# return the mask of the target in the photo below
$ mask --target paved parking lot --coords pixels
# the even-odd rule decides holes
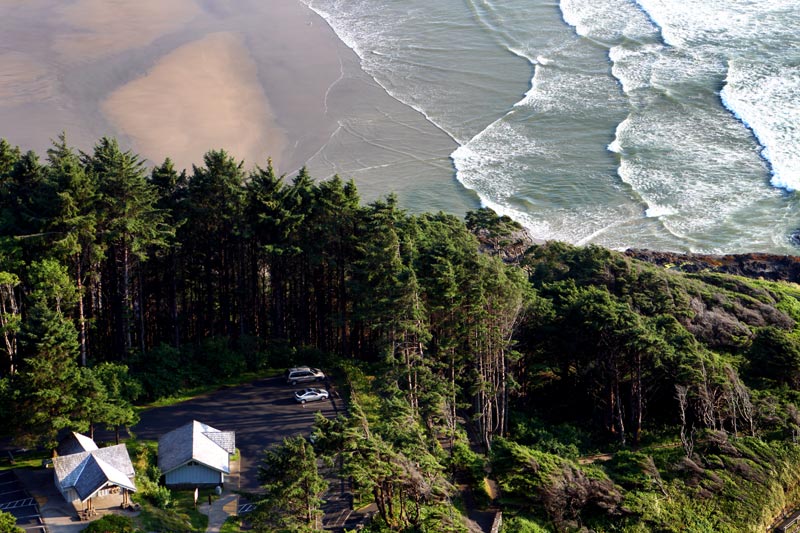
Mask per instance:
[[[323,383],[303,384],[293,387],[287,384],[282,377],[276,376],[240,386],[224,389],[169,407],[152,409],[142,413],[140,423],[131,430],[138,439],[156,440],[165,433],[193,420],[198,420],[221,430],[232,430],[236,432],[237,447],[240,451],[240,486],[227,488],[257,491],[259,487],[257,476],[259,462],[265,448],[280,442],[286,437],[298,434],[306,436],[310,434],[316,411],[329,418],[344,410],[343,401],[335,398],[301,405],[294,400],[294,391],[308,387],[326,387]],[[46,502],[42,510],[48,521],[50,533],[73,533],[86,525],[75,522],[74,509],[61,498],[52,481],[52,469],[21,470],[20,475],[24,473],[27,486]],[[13,514],[27,533],[46,533],[39,508],[13,472],[0,472],[0,509]],[[111,441],[114,437],[111,432],[97,431],[97,441]],[[252,510],[252,505],[242,499],[240,511],[243,515]]]
[[[43,523],[37,503],[24,488],[14,473],[10,471],[5,472],[0,472],[0,510],[11,514],[15,516],[17,520],[17,525],[25,529],[27,533],[39,533],[45,531]]]
[[[324,384],[300,384],[295,387],[288,385],[282,377],[270,377],[250,384],[224,389],[169,407],[152,409],[142,413],[140,422],[132,430],[137,438],[156,440],[161,435],[195,419],[223,431],[232,430],[236,432],[236,444],[241,453],[240,474],[242,490],[258,490],[257,467],[264,449],[273,444],[281,442],[284,438],[298,434],[309,436],[317,410],[330,417],[344,409],[341,400],[331,399],[301,405],[296,402],[293,395],[295,390],[307,387],[324,387]]]

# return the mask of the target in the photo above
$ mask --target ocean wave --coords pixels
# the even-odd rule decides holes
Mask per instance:
[[[603,42],[610,45],[624,38],[635,39],[649,39],[656,30],[642,14],[639,10],[632,6],[629,0],[612,0],[588,2],[584,0],[560,0],[559,5],[563,20],[569,25],[573,27],[578,35]]]
[[[664,42],[671,46],[685,48],[710,45],[734,51],[755,47],[763,49],[765,45],[780,53],[788,48],[799,48],[796,37],[797,15],[797,0],[771,0],[767,2],[754,2],[750,0],[706,0],[702,2],[686,2],[682,0],[634,0],[635,3],[660,31]]]
[[[609,48],[609,59],[612,65],[612,75],[620,82],[623,92],[629,95],[638,90],[654,88],[653,75],[663,57],[664,49],[662,45],[657,44],[633,45],[626,43]]]
[[[741,60],[734,60],[729,63],[728,75],[720,95],[723,105],[747,127],[751,130],[763,149],[761,153],[771,168],[771,185],[791,192],[800,189],[800,113],[800,72],[793,68],[769,65]]]
[[[630,117],[628,117],[620,123],[615,130],[615,137],[613,141],[608,145],[607,149],[613,153],[622,154],[624,150],[622,143],[622,139],[625,135],[625,133],[628,129],[630,127],[631,121]]]
[[[797,93],[788,93],[786,83],[800,91],[791,68],[782,67],[779,43],[790,49],[798,42],[774,5],[788,5],[786,0],[757,4],[749,0],[709,0],[700,5],[679,0],[561,0],[556,4],[467,0],[468,9],[457,9],[455,0],[434,3],[412,0],[402,5],[374,0],[305,0],[361,59],[362,67],[388,94],[414,109],[460,144],[450,156],[459,182],[477,193],[481,203],[517,220],[539,238],[558,238],[575,242],[632,243],[683,243],[693,249],[713,249],[708,243],[759,243],[789,222],[773,222],[781,206],[781,191],[765,186],[768,173],[759,151],[778,169],[781,156],[787,168],[797,167],[797,115],[778,117],[800,99]],[[727,64],[744,57],[755,63],[773,63],[777,71],[736,80]],[[795,187],[782,167],[772,176],[775,186]],[[742,127],[743,120],[755,134]]]
[[[655,204],[648,207],[645,212],[645,216],[653,218],[653,217],[658,218],[663,216],[667,216],[676,214],[677,212],[674,208],[667,206],[663,206]]]

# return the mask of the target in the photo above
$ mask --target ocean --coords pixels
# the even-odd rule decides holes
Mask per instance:
[[[302,0],[320,15],[358,56],[363,69],[394,98],[418,112],[454,141],[448,164],[440,164],[430,170],[453,175],[464,188],[475,192],[481,203],[524,224],[535,238],[597,244],[619,249],[630,247],[715,253],[764,252],[795,254],[800,250],[791,238],[800,226],[796,189],[800,189],[800,38],[800,0],[504,0]],[[447,205],[440,200],[414,205],[415,212]]]

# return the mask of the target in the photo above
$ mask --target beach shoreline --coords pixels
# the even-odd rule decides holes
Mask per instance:
[[[339,37],[326,21],[300,0],[242,0],[234,6],[222,1],[182,0],[170,7],[156,1],[141,2],[130,21],[108,16],[114,5],[125,0],[110,0],[99,10],[97,0],[79,0],[65,7],[56,0],[3,0],[0,6],[7,18],[0,21],[0,60],[7,64],[6,75],[0,77],[0,136],[25,150],[33,150],[43,157],[56,135],[65,130],[69,144],[87,153],[102,136],[112,136],[154,166],[170,156],[178,168],[190,172],[208,150],[223,149],[244,162],[246,171],[271,159],[277,172],[290,177],[305,165],[316,180],[338,175],[355,181],[365,202],[396,193],[401,205],[415,212],[444,210],[458,215],[478,206],[477,197],[457,183],[450,155],[458,145],[417,111],[395,99],[361,68],[359,57]],[[178,22],[156,23],[171,12]],[[16,30],[22,26],[30,29],[25,35]]]

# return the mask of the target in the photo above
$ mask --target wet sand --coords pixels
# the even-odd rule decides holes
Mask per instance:
[[[56,9],[55,16],[63,21],[65,30],[54,38],[52,47],[53,51],[67,60],[84,62],[118,53],[127,50],[148,45],[161,36],[178,30],[190,23],[193,18],[201,14],[202,10],[194,0],[137,0],[133,3],[129,0],[79,0],[69,3],[64,3]]]
[[[63,129],[74,147],[88,152],[101,136],[113,136],[155,165],[169,155],[182,169],[201,164],[204,152],[222,147],[244,161],[248,169],[272,156],[279,172],[290,175],[305,164],[318,180],[337,174],[356,181],[363,199],[369,201],[396,191],[402,205],[414,211],[441,209],[459,214],[478,205],[475,196],[457,184],[449,157],[456,144],[418,113],[393,99],[361,70],[357,56],[341,42],[324,21],[298,0],[141,0],[0,0],[0,137],[43,155],[52,139]]]
[[[148,74],[115,90],[102,104],[103,111],[117,127],[131,138],[139,151],[158,163],[169,156],[179,168],[190,168],[193,163],[200,165],[204,153],[209,149],[223,148],[249,165],[266,162],[266,154],[273,154],[278,165],[286,140],[284,133],[278,126],[257,76],[256,66],[240,39],[233,33],[214,33],[179,48],[162,58]]]
[[[46,100],[54,95],[57,81],[44,65],[26,54],[14,51],[0,53],[0,64],[2,68],[0,72],[0,106],[11,106],[31,102],[40,102]]]

